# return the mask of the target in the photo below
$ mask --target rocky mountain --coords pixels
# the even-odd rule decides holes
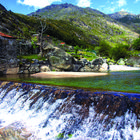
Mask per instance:
[[[112,14],[108,14],[111,18],[116,19],[120,19],[125,17],[126,16],[136,16],[133,14],[129,13],[125,11],[120,11]]]
[[[119,11],[121,12],[112,13],[114,14],[109,14],[110,17],[120,22],[124,25],[131,29],[132,30],[138,33],[140,33],[140,14],[138,15],[133,14],[123,11]]]
[[[84,33],[89,42],[93,45],[97,45],[100,39],[101,40],[106,40],[110,45],[114,46],[115,44],[123,42],[124,43],[128,43],[131,39],[129,41],[129,38],[135,38],[139,35],[136,33],[120,22],[113,18],[111,18],[116,16],[112,15],[112,17],[109,15],[107,15],[97,10],[89,8],[83,8],[69,4],[65,3],[67,4],[54,5],[48,6],[42,9],[40,9],[33,13],[29,14],[30,16],[35,15],[39,15],[43,18],[56,20],[59,21],[63,21],[68,22],[73,26],[75,26]],[[75,35],[80,39],[78,40],[82,40],[84,39],[81,34],[75,33]],[[123,17],[128,14],[127,13],[123,13],[121,17]],[[121,13],[116,17],[120,17]],[[58,25],[61,26],[61,25],[62,24]]]
[[[100,14],[105,16],[105,14],[97,10],[89,8],[90,7],[86,8],[82,8],[71,4],[64,3],[66,4],[59,4],[61,5],[53,4],[42,9],[37,10],[37,11],[30,14],[29,15],[29,16],[33,15],[37,15],[36,14],[41,16],[45,18],[57,19],[61,20],[60,19],[68,18],[66,17],[69,16],[67,17],[72,16],[76,14],[77,15],[78,13],[79,17],[81,15],[86,15],[88,13],[94,14],[92,13]]]

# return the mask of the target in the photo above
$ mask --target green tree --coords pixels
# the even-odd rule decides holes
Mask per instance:
[[[119,45],[111,49],[111,55],[113,59],[117,61],[121,58],[128,58],[130,54],[129,50],[128,52],[129,46],[130,45],[126,45],[120,44]]]
[[[77,54],[79,50],[79,46],[77,44],[74,48],[75,54]]]
[[[28,27],[23,27],[22,32],[23,30],[23,35],[25,38],[26,39],[31,39],[31,35],[29,31]]]
[[[34,49],[35,49],[39,46],[36,46],[36,44],[38,41],[37,37],[36,36],[31,38],[31,43]]]
[[[110,55],[111,46],[105,41],[100,41],[98,51],[101,56],[105,56],[109,57]]]
[[[137,39],[133,41],[132,47],[136,50],[140,51],[140,37],[138,38]]]

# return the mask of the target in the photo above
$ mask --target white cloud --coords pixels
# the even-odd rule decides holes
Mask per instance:
[[[35,7],[36,8],[42,8],[46,6],[50,5],[54,2],[58,1],[61,2],[61,0],[17,0],[18,3],[26,5]]]
[[[119,11],[121,7],[125,6],[126,4],[127,6],[127,1],[125,0],[119,0],[115,1],[111,1],[113,2],[108,1],[109,3],[108,4],[108,8],[105,4],[104,7],[101,8],[100,6],[101,10],[102,8],[102,12],[103,11],[106,13],[110,13],[111,12],[112,13],[116,11],[116,10]]]
[[[135,0],[135,2],[139,2],[140,0]]]
[[[77,5],[81,7],[90,7],[91,3],[91,0],[79,0]]]
[[[127,4],[127,1],[125,0],[118,0],[117,2],[119,7],[121,7]]]

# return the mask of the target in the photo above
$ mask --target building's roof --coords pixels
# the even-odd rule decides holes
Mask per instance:
[[[15,37],[5,34],[1,32],[0,31],[0,36],[7,38],[15,39]]]

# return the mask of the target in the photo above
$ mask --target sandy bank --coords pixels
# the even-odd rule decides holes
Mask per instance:
[[[98,73],[94,72],[96,73],[92,72],[39,72],[41,73],[32,74],[31,76],[35,77],[44,78],[58,78],[73,77],[88,77],[97,76],[101,76],[108,75],[108,73]]]

